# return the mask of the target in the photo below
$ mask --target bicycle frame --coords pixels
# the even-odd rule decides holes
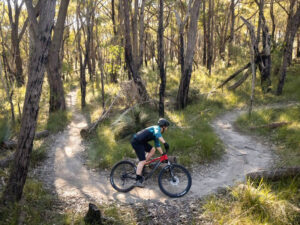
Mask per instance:
[[[169,166],[170,164],[169,160],[168,162],[168,157],[166,153],[165,155],[163,155],[159,157],[153,159],[147,162],[146,162],[144,166],[148,165],[156,161],[158,161],[155,165],[153,169],[152,169],[150,173],[145,176],[145,180],[149,179],[154,173],[157,169],[162,163],[163,161],[167,161]]]

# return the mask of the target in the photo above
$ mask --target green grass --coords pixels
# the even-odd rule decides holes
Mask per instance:
[[[274,183],[261,182],[257,184],[248,181],[247,184],[241,184],[234,187],[225,195],[221,196],[213,196],[209,198],[204,206],[204,216],[215,224],[245,224],[243,225],[252,224],[269,224],[276,225],[299,224],[300,220],[300,210],[299,206],[300,194],[298,188],[300,184],[300,178],[284,180]]]
[[[12,225],[19,224],[20,217],[24,221],[23,224],[39,225],[40,224],[65,224],[66,217],[53,210],[53,204],[55,200],[53,196],[44,189],[43,188],[41,183],[29,178],[28,178],[24,187],[23,200],[15,205],[4,208],[0,211],[0,224],[8,224]]]
[[[71,119],[71,113],[67,111],[56,111],[58,112],[50,113],[48,120],[46,126],[45,125],[46,130],[47,130],[52,133],[56,133],[60,131],[64,130],[64,129],[69,123]]]
[[[239,128],[244,131],[249,132],[253,132],[259,135],[266,137],[271,141],[277,145],[277,152],[282,160],[282,165],[293,166],[300,166],[300,106],[293,106],[293,107],[277,109],[272,109],[260,110],[252,113],[252,116],[249,118],[246,114],[239,117],[236,123]],[[257,127],[269,124],[275,122],[288,122],[288,124],[284,126],[275,129],[263,128],[258,128],[250,130],[250,127]]]
[[[8,122],[7,119],[0,119],[0,143],[2,143],[4,141],[9,139],[11,135],[11,130]]]

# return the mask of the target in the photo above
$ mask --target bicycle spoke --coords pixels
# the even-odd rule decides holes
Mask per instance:
[[[180,197],[187,193],[187,192],[190,188],[191,184],[191,178],[187,170],[182,167],[178,165],[173,165],[173,166],[163,170],[160,175],[159,178],[159,182],[161,190],[166,194],[172,197]]]
[[[116,164],[112,170],[111,174],[110,179],[112,185],[116,190],[125,192],[131,190],[134,182],[135,182],[135,168],[133,163],[126,161],[121,161],[120,163]]]

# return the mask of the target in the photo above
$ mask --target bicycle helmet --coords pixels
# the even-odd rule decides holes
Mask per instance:
[[[169,121],[163,118],[160,118],[158,121],[158,125],[161,127],[168,127],[170,125]]]

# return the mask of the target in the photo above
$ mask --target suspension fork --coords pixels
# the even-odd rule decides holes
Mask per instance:
[[[168,165],[171,176],[173,182],[177,181],[175,180],[175,176],[172,169],[172,163],[171,165],[170,161],[168,161]]]

